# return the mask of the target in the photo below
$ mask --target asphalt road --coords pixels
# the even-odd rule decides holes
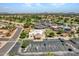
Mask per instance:
[[[16,44],[11,50],[8,54],[8,55],[12,56],[11,52],[12,54],[14,51],[15,54],[13,55],[19,55],[18,50],[20,46],[20,43],[18,41]]]
[[[11,40],[8,41],[16,41],[16,39],[19,35],[22,29],[21,27],[17,27],[17,30],[13,37],[12,36]]]
[[[19,35],[22,29],[21,27],[17,27],[16,33],[14,35],[8,42],[5,46],[2,46],[4,47],[0,49],[0,56],[6,55],[4,54],[7,53],[10,49],[11,51],[11,48],[15,45],[17,40],[18,40]]]

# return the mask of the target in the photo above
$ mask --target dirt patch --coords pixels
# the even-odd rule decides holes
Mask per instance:
[[[6,41],[0,41],[0,49],[8,42]]]

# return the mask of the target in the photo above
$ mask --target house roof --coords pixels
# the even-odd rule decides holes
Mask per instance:
[[[42,35],[38,33],[33,37],[36,39],[40,39]]]
[[[35,29],[33,30],[28,34],[32,34],[36,35],[37,33],[42,34],[44,32],[41,28],[41,30],[39,29]]]

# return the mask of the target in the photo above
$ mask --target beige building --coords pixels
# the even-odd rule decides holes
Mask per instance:
[[[34,41],[43,41],[44,38],[45,40],[45,33],[44,35],[45,30],[43,29],[32,29],[29,33],[29,39],[33,40]]]

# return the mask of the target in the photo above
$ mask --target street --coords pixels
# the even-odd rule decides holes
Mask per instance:
[[[0,56],[6,55],[13,47],[16,43],[18,40],[18,38],[22,29],[21,27],[17,27],[17,30],[14,35],[11,39],[9,39],[8,43],[0,49]]]

